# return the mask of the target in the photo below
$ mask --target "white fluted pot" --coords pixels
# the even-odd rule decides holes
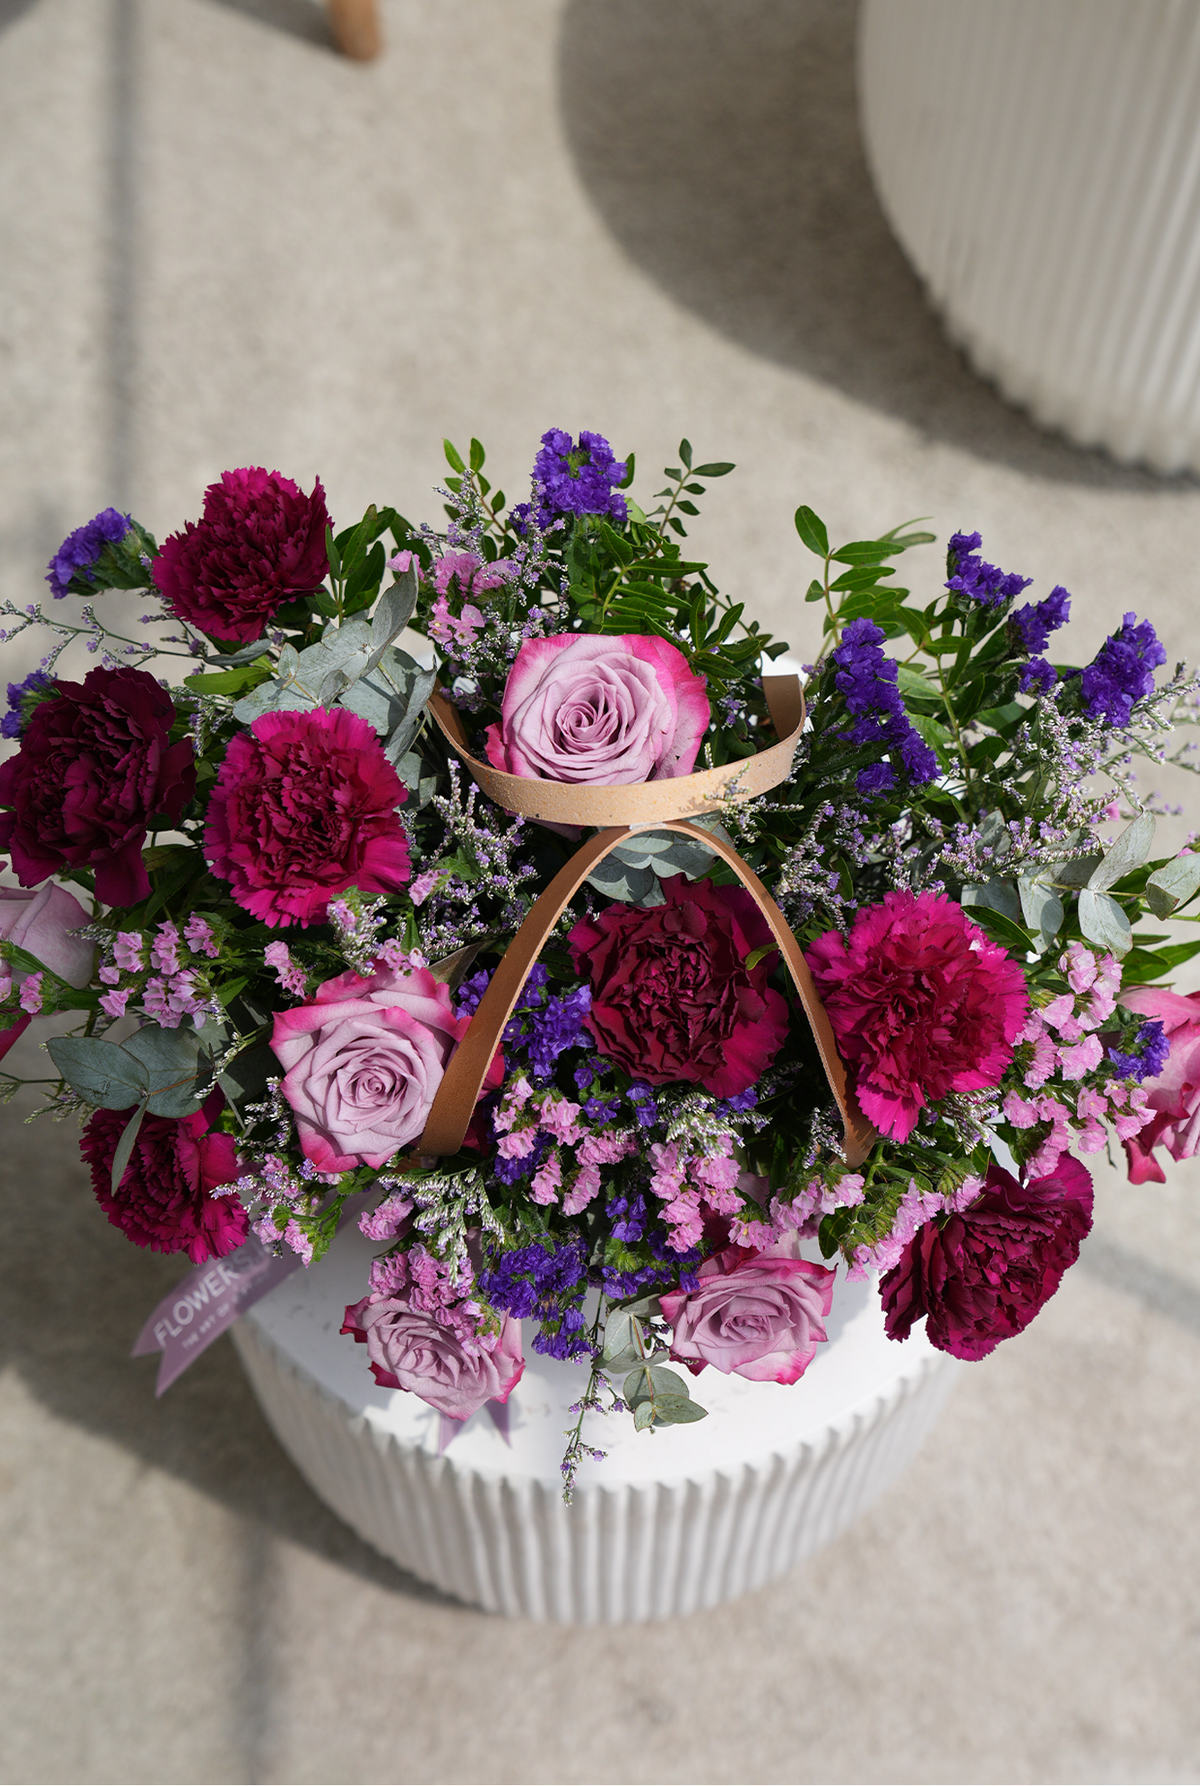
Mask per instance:
[[[247,1375],[276,1435],[316,1492],[365,1540],[409,1572],[466,1601],[503,1614],[571,1623],[615,1623],[679,1615],[735,1597],[780,1575],[836,1535],[880,1495],[907,1463],[940,1413],[958,1368],[917,1333],[902,1345],[887,1341],[873,1288],[839,1283],[828,1342],[797,1385],[756,1384],[707,1369],[695,1383],[695,1399],[712,1411],[708,1420],[651,1434],[635,1434],[628,1416],[591,1417],[584,1437],[608,1452],[603,1461],[583,1464],[570,1508],[562,1501],[560,1467],[569,1404],[582,1392],[585,1372],[531,1355],[510,1403],[510,1447],[483,1410],[471,1418],[442,1457],[438,1455],[439,1417],[415,1396],[375,1386],[362,1348],[338,1333],[345,1304],[361,1297],[373,1248],[354,1230],[340,1236],[319,1269],[291,1276],[236,1325],[234,1335]]]
[[[1005,395],[1078,443],[1167,472],[1200,468],[1200,9],[1193,0],[864,0],[859,35],[859,98],[867,158],[884,211],[954,340]]]

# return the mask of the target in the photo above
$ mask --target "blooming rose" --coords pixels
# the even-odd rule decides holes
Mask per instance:
[[[670,1355],[696,1373],[709,1363],[725,1374],[733,1373],[756,1381],[795,1382],[804,1372],[826,1335],[822,1320],[830,1311],[835,1271],[799,1258],[798,1235],[789,1232],[765,1252],[731,1244],[699,1266],[699,1286],[690,1292],[681,1290],[659,1295],[662,1312],[674,1331]]]
[[[562,634],[523,643],[506,682],[500,724],[488,727],[487,756],[493,767],[516,775],[562,782],[624,785],[690,774],[710,719],[705,679],[692,673],[681,651],[657,636]]]
[[[505,1402],[524,1371],[520,1321],[506,1315],[495,1348],[489,1352],[476,1345],[466,1346],[462,1338],[432,1312],[414,1308],[402,1297],[387,1297],[373,1301],[369,1296],[346,1308],[342,1332],[367,1345],[371,1369],[378,1385],[411,1391],[446,1416],[463,1421],[489,1400]]]
[[[83,987],[90,981],[94,965],[95,945],[70,933],[90,923],[89,914],[73,895],[51,881],[32,894],[0,885],[0,939],[6,939],[35,957],[43,966],[74,987]],[[0,1031],[0,1060],[28,1026],[31,1016],[23,1012],[12,1025]],[[0,963],[0,979],[16,988],[27,978],[27,971]]]
[[[229,1254],[244,1242],[249,1232],[247,1213],[236,1195],[213,1197],[210,1192],[238,1177],[238,1159],[234,1138],[221,1132],[206,1132],[224,1102],[218,1092],[197,1112],[181,1120],[145,1115],[115,1196],[111,1187],[111,1169],[118,1142],[134,1111],[98,1109],[88,1121],[81,1139],[81,1152],[91,1168],[94,1192],[107,1216],[134,1244],[161,1252],[185,1252],[194,1263]]]
[[[231,741],[209,802],[204,849],[214,872],[230,882],[234,901],[270,926],[305,925],[325,918],[329,901],[352,885],[365,892],[396,892],[410,877],[410,860],[405,834],[395,810],[408,796],[369,723],[344,708],[266,713]]]
[[[295,1113],[302,1150],[323,1172],[343,1172],[364,1164],[381,1168],[399,1149],[419,1138],[451,1052],[468,1027],[470,1017],[454,1015],[448,989],[426,969],[401,971],[381,966],[367,979],[350,971],[320,986],[313,1003],[276,1014],[271,1045],[286,1071],[282,1091]]]
[[[753,1084],[777,1054],[787,1034],[788,1012],[784,998],[767,984],[775,956],[769,954],[748,970],[745,958],[772,940],[769,927],[751,896],[741,887],[719,887],[677,876],[661,882],[664,905],[645,908],[613,903],[597,917],[577,922],[568,937],[577,971],[590,974],[593,1001],[585,1023],[601,1054],[635,1078],[654,1084],[693,1081],[720,1098],[736,1095]]]
[[[291,480],[257,466],[227,472],[206,490],[202,520],[167,538],[153,562],[152,574],[170,609],[181,619],[218,640],[245,643],[259,639],[277,610],[296,597],[309,594],[319,586],[328,570],[326,531],[330,523],[319,478],[308,497]]]
[[[1147,1104],[1155,1113],[1153,1121],[1137,1135],[1124,1140],[1131,1183],[1164,1182],[1166,1177],[1152,1150],[1161,1144],[1174,1160],[1190,1159],[1200,1146],[1200,993],[1182,995],[1157,987],[1137,987],[1121,994],[1120,1004],[1162,1024],[1170,1052],[1160,1076],[1146,1082]]]
[[[832,931],[817,939],[806,953],[843,1057],[856,1077],[857,1097],[865,1113],[883,1134],[904,1142],[912,1132],[921,1108],[949,1094],[997,1085],[1010,1060],[1026,1017],[1028,995],[1022,969],[947,897],[930,892],[891,892],[880,905],[860,909],[847,939]]]
[[[79,683],[59,681],[55,697],[38,703],[25,725],[19,752],[0,767],[0,803],[16,810],[0,816],[0,848],[9,848],[14,869],[22,886],[34,886],[61,869],[94,868],[96,897],[104,904],[129,907],[148,897],[151,885],[140,853],[151,819],[176,824],[196,788],[192,740],[168,741],[177,715],[168,695],[145,670],[95,668]]]
[[[881,1278],[880,1290],[889,1338],[903,1340],[920,1317],[927,1316],[927,1337],[934,1346],[962,1359],[975,1360],[988,1355],[1000,1341],[1023,1330],[1057,1289],[1065,1270],[1078,1259],[1080,1244],[1091,1228],[1093,1197],[1090,1175],[1078,1161],[1064,1154],[1052,1174],[1022,1184],[996,1164],[990,1165],[982,1194],[962,1212],[929,1221],[909,1240],[897,1265]]]

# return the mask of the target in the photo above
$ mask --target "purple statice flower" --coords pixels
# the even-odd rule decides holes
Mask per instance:
[[[1150,1020],[1140,1027],[1134,1039],[1133,1046],[1137,1053],[1127,1053],[1110,1047],[1107,1052],[1116,1073],[1121,1078],[1133,1078],[1139,1081],[1156,1078],[1162,1073],[1170,1052],[1170,1044],[1160,1020]]]
[[[589,1061],[585,1060],[581,1065],[574,1070],[573,1077],[577,1088],[582,1092],[586,1092],[596,1077],[596,1067]]]
[[[1035,689],[1039,692],[1045,693],[1055,686],[1058,678],[1056,669],[1045,658],[1033,657],[1022,668],[1019,684],[1019,692],[1028,693]]]
[[[853,749],[870,745],[890,754],[894,761],[873,763],[857,775],[857,792],[868,797],[888,792],[896,785],[894,759],[898,757],[912,786],[925,785],[937,775],[937,758],[912,727],[897,687],[898,665],[882,655],[883,631],[864,617],[848,624],[832,656],[837,667],[835,683],[856,723],[842,736]]]
[[[646,1212],[645,1198],[640,1194],[635,1193],[628,1195],[618,1194],[606,1203],[606,1213],[612,1220],[612,1234],[614,1238],[628,1245],[634,1244],[642,1239],[645,1230]]]
[[[75,576],[94,583],[93,570],[106,544],[117,544],[124,540],[132,527],[132,517],[109,507],[68,535],[50,561],[46,578],[56,600],[68,595],[70,582]]]
[[[982,542],[981,534],[974,532],[970,534],[955,533],[948,542],[946,588],[986,607],[996,606],[1018,596],[1032,581],[1013,573],[1006,574],[977,555]]]
[[[535,1351],[562,1360],[586,1355],[591,1349],[583,1332],[582,1302],[587,1288],[587,1247],[581,1239],[574,1238],[561,1243],[547,1234],[532,1245],[503,1253],[477,1276],[478,1291],[493,1307],[517,1318],[535,1318],[542,1324],[532,1343]]]
[[[491,975],[489,970],[481,970],[461,983],[455,998],[455,1009],[457,1016],[473,1015],[479,1004],[490,982]]]
[[[757,1092],[753,1086],[744,1091],[733,1095],[721,1102],[718,1108],[722,1112],[727,1111],[740,1114],[757,1107],[759,1101]]]
[[[652,1087],[642,1082],[635,1081],[628,1090],[627,1097],[634,1105],[637,1122],[644,1127],[652,1127],[658,1121],[658,1107],[653,1095]]]
[[[8,710],[0,721],[0,736],[10,739],[19,738],[34,706],[45,697],[45,692],[54,689],[54,679],[41,669],[32,671],[21,683],[8,683],[7,688]]]
[[[1090,718],[1106,720],[1110,725],[1122,726],[1128,723],[1133,705],[1154,691],[1153,669],[1166,662],[1166,653],[1149,620],[1138,624],[1134,612],[1124,614],[1122,627],[1108,638],[1095,659],[1082,673],[1081,692],[1084,707]]]
[[[568,432],[551,428],[542,437],[542,446],[534,461],[533,478],[538,490],[538,522],[544,529],[560,516],[599,515],[623,523],[627,517],[626,501],[617,488],[626,475],[626,462],[617,462],[608,441],[596,433],[582,431],[577,446]],[[524,531],[531,504],[518,504],[512,511],[520,531]]]
[[[1070,613],[1070,596],[1063,586],[1056,586],[1048,597],[1036,604],[1028,604],[1010,614],[1008,624],[1013,640],[1026,655],[1033,656],[1044,652],[1050,635],[1068,622]]]
[[[539,1080],[549,1080],[560,1053],[579,1044],[584,1019],[590,1009],[592,989],[584,984],[561,997],[548,999],[545,1009],[532,1015],[528,1048],[528,1057],[533,1075]]]
[[[585,1114],[590,1121],[598,1124],[615,1120],[620,1109],[620,1098],[614,1098],[609,1101],[594,1097],[587,1100],[583,1106]]]

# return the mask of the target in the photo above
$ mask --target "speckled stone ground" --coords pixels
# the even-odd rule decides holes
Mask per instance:
[[[64,531],[114,501],[162,533],[197,513],[203,486],[229,464],[268,463],[306,482],[319,471],[341,518],[375,498],[435,517],[440,436],[483,438],[504,486],[516,489],[545,426],[595,427],[640,456],[643,489],[686,431],[700,454],[739,462],[693,534],[721,578],[804,654],[813,645],[791,512],[807,500],[845,537],[927,513],[941,530],[977,525],[1000,562],[1072,590],[1085,645],[1095,645],[1128,606],[1152,613],[1173,655],[1195,648],[1200,487],[1119,468],[1041,434],[975,380],[943,338],[874,203],[858,146],[853,103],[853,8],[839,0],[383,0],[387,55],[367,68],[338,59],[312,0],[0,0],[0,592],[27,602]],[[0,1657],[0,1777],[15,1781],[1186,1781],[1200,1778],[1200,1520],[1200,1273],[1191,1239],[1200,1172],[1136,1191],[1101,1169],[1097,1228],[1081,1264],[1032,1330],[969,1373],[917,1465],[853,1531],[790,1578],[730,1606],[662,1627],[574,1631],[505,1623],[438,1597],[376,1558],[309,1494],[266,1430],[225,1340],[156,1404],[152,1363],[125,1356],[145,1312],[179,1275],[177,1264],[128,1248],[89,1200],[69,1129],[22,1126],[22,1105],[4,1115],[0,1515],[5,1539]],[[22,643],[4,653],[9,676],[30,662]]]

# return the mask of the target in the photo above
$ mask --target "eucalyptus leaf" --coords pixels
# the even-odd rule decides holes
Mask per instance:
[[[63,1078],[80,1097],[90,1104],[107,1109],[125,1109],[135,1104],[150,1091],[149,1076],[144,1067],[123,1049],[113,1044],[96,1038],[54,1037],[45,1042],[47,1050]]]
[[[1107,893],[1086,887],[1079,893],[1079,923],[1084,937],[1090,942],[1118,956],[1124,956],[1131,947],[1131,927],[1123,908]]]
[[[1011,882],[994,877],[980,885],[964,886],[961,897],[962,906],[981,906],[995,911],[1019,924],[1023,919],[1022,902]]]
[[[114,1197],[118,1190],[131,1156],[133,1148],[149,1105],[149,1099],[143,1099],[125,1126],[119,1139],[111,1165],[111,1187]]]
[[[409,568],[387,589],[382,592],[371,619],[371,644],[374,661],[367,666],[369,671],[406,625],[415,608],[418,590],[418,580],[415,565],[410,564]]]
[[[493,938],[485,937],[462,948],[430,965],[429,972],[434,979],[448,986],[452,992],[460,985],[468,970],[480,953],[491,944]]]
[[[654,1405],[649,1401],[643,1401],[634,1407],[634,1425],[635,1431],[651,1430],[654,1420]]]
[[[656,1364],[648,1366],[648,1373],[656,1401],[663,1396],[681,1396],[687,1400],[689,1394],[686,1382],[677,1372]]]
[[[1149,877],[1145,890],[1146,899],[1155,917],[1164,918],[1186,903],[1200,890],[1200,854],[1178,856]]]
[[[1039,871],[1039,878],[1053,881],[1057,886],[1085,886],[1103,859],[1100,854],[1090,854],[1082,857],[1050,863]]]
[[[668,1425],[690,1423],[707,1417],[707,1411],[701,1407],[687,1396],[668,1394],[655,1399],[654,1404],[644,1403],[639,1406],[653,1407],[655,1422]]]
[[[1022,913],[1026,924],[1041,935],[1043,947],[1049,947],[1062,924],[1064,915],[1063,905],[1059,896],[1039,879],[1021,876],[1017,883]]]
[[[632,1320],[628,1313],[622,1310],[614,1310],[609,1313],[605,1326],[603,1347],[601,1357],[603,1363],[610,1366],[618,1355],[629,1348],[632,1342]]]
[[[259,1101],[265,1096],[268,1079],[279,1075],[281,1071],[280,1062],[268,1045],[262,1044],[244,1050],[226,1064],[218,1078],[218,1083],[229,1101],[236,1106],[245,1102]]]
[[[1127,874],[1141,865],[1149,855],[1155,832],[1155,821],[1152,815],[1144,812],[1138,815],[1116,839],[1086,884],[1092,892],[1103,893]]]
[[[210,1077],[202,1070],[200,1050],[193,1031],[173,1030],[147,1025],[125,1041],[121,1048],[143,1066],[149,1080],[149,1108],[152,1115],[180,1118],[198,1111],[211,1084]]]
[[[625,903],[646,906],[665,905],[665,898],[658,879],[652,869],[631,867],[612,860],[614,852],[597,864],[587,882],[604,896]]]

